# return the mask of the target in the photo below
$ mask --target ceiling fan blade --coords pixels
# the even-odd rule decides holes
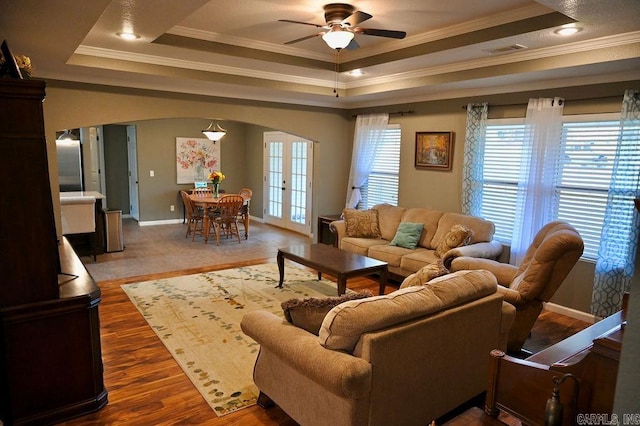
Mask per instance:
[[[284,19],[280,19],[279,22],[285,22],[290,23],[307,25],[312,26],[319,28],[326,28],[326,25],[322,25],[311,23],[304,22],[291,20]]]
[[[354,28],[353,31],[357,33],[374,36],[387,37],[389,38],[402,39],[406,37],[406,32],[402,31],[387,30],[364,28]]]
[[[350,50],[356,49],[359,48],[359,44],[357,43],[355,39],[352,39],[348,45],[347,45],[345,49]]]
[[[359,24],[360,23],[372,18],[372,15],[359,11],[357,11],[345,18],[341,21],[341,24],[344,24],[353,27]]]
[[[283,43],[286,45],[297,43],[305,40],[313,38],[318,36],[322,36],[324,33],[325,32],[320,32],[309,36],[307,36],[290,41]]]

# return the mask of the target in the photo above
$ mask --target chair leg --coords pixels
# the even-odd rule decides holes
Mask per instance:
[[[194,220],[193,224],[192,235],[192,241],[195,241],[195,237],[197,232],[197,229],[198,219],[192,219]]]
[[[216,245],[219,246],[220,229],[221,225],[220,223],[214,223],[214,230],[216,238]]]
[[[233,224],[235,227],[235,233],[238,239],[239,245],[241,242],[241,240],[239,230],[238,222],[236,221],[235,220]]]
[[[266,409],[274,406],[275,405],[274,401],[270,399],[267,395],[260,391],[259,394],[257,401],[257,405],[264,409]]]

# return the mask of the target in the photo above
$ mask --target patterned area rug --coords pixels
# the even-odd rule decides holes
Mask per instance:
[[[316,272],[301,269],[287,262],[285,269],[285,281],[282,289],[276,288],[279,278],[277,265],[272,263],[123,285],[123,289],[217,415],[221,416],[255,404],[259,393],[253,382],[252,372],[260,345],[242,333],[239,324],[244,314],[253,310],[267,310],[284,318],[280,303],[292,298],[337,296],[336,284],[327,280],[318,281]]]

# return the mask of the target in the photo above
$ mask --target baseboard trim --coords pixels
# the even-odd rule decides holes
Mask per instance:
[[[144,221],[139,221],[138,224],[140,226],[147,226],[162,225],[175,224],[179,224],[183,223],[183,219],[170,219],[168,220]]]
[[[250,215],[249,218],[250,218],[250,222],[253,222],[264,223],[264,222],[263,218],[261,218],[255,217]]]
[[[183,223],[183,219],[178,219],[159,220],[147,221],[139,221],[138,224],[140,226],[149,226],[162,225],[175,224],[179,224]],[[258,217],[250,216],[250,222],[255,222],[264,223],[263,219]]]
[[[578,310],[553,303],[548,302],[544,304],[544,309],[553,312],[557,313],[573,318],[587,322],[591,323],[595,323],[598,319],[592,314],[586,313]]]

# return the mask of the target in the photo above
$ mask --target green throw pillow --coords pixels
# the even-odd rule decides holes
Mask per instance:
[[[414,249],[416,248],[422,232],[424,225],[423,223],[419,223],[401,222],[398,228],[395,236],[389,245],[397,246],[409,249]]]

